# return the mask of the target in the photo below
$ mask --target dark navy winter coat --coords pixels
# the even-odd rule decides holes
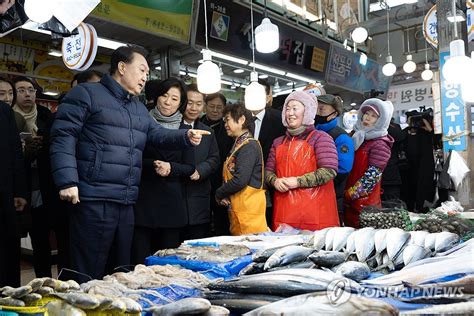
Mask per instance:
[[[169,149],[179,149],[191,145],[184,130],[171,130],[163,128],[151,118],[145,106],[135,97],[131,95],[117,82],[110,76],[106,74],[99,83],[87,83],[76,86],[65,97],[59,107],[51,132],[51,145],[50,150],[52,169],[54,180],[60,190],[78,185],[80,201],[110,201],[125,204],[134,204],[137,198],[142,166],[142,153],[147,142],[151,143],[160,148]]]

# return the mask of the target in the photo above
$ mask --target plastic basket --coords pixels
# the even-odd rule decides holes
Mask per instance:
[[[15,312],[5,311],[0,310],[0,316],[18,316],[18,313]]]
[[[29,307],[31,306],[25,307],[4,306],[0,306],[0,313],[3,312],[14,312],[16,316],[17,315],[21,316],[23,315],[34,316],[47,315],[47,309],[44,307],[39,307],[35,306]],[[5,315],[9,315],[11,314],[7,314]]]

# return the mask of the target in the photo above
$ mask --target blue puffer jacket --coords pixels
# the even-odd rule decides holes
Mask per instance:
[[[54,180],[60,190],[78,185],[80,200],[85,201],[111,201],[123,204],[134,204],[137,198],[142,166],[142,153],[147,141],[161,148],[172,149],[179,149],[191,145],[184,130],[169,130],[161,127],[149,115],[144,105],[126,91],[111,76],[107,75],[98,83],[89,83],[78,85],[67,94],[59,107],[51,132],[51,145],[50,150],[52,169]]]

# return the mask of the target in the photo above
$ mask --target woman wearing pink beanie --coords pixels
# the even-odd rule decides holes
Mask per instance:
[[[388,133],[388,129],[393,112],[393,104],[389,101],[383,101],[379,99],[373,98],[363,102],[358,112],[358,119],[352,136],[355,151],[354,164],[346,183],[346,188],[344,200],[345,206],[345,212],[344,225],[359,228],[359,216],[364,206],[372,205],[377,207],[381,207],[381,181],[382,173],[387,164],[391,154],[391,150],[394,140]]]
[[[337,151],[333,140],[326,132],[315,130],[314,119],[317,109],[317,100],[315,96],[302,91],[297,91],[290,94],[285,101],[282,113],[282,121],[287,130],[286,135],[275,139],[266,163],[266,183],[275,188],[273,222],[273,229],[277,229],[279,225],[286,224],[300,229],[317,230],[327,227],[339,226],[339,221],[333,181],[338,169],[338,160]]]

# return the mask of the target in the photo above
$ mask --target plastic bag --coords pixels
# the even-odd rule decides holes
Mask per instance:
[[[450,176],[454,184],[455,189],[457,190],[459,186],[468,172],[470,171],[465,161],[458,152],[457,152],[453,150],[451,154],[451,159],[450,164],[448,169],[448,173]]]
[[[372,227],[378,229],[390,228],[397,227],[406,230],[411,230],[411,223],[408,212],[403,202],[398,200],[393,201],[385,201],[383,207],[379,208],[374,206],[369,206],[363,207],[362,211],[359,218],[360,227]]]

